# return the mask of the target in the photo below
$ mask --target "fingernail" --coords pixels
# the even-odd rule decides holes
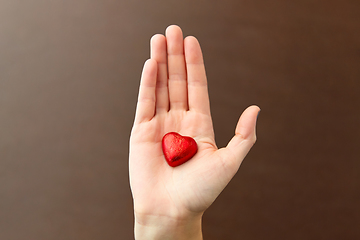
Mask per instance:
[[[261,110],[260,109],[257,115],[257,120],[260,113]]]

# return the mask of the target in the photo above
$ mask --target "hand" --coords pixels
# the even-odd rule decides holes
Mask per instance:
[[[130,182],[134,203],[135,221],[135,234],[140,239],[145,228],[153,230],[154,239],[161,234],[170,234],[169,229],[162,233],[158,226],[165,228],[182,228],[181,232],[186,231],[192,232],[193,238],[183,235],[185,239],[201,239],[201,217],[203,213],[212,203],[236,173],[242,161],[256,140],[255,131],[256,120],[259,110],[258,106],[252,106],[245,110],[241,116],[236,127],[235,135],[225,148],[218,149],[215,142],[208,95],[207,82],[201,49],[197,39],[191,36],[183,39],[182,30],[177,26],[168,26],[165,36],[158,34],[153,36],[151,40],[151,58],[145,62],[142,74],[135,120],[130,139],[130,156],[129,160]],[[162,137],[167,133],[172,131],[194,138],[198,145],[198,153],[186,163],[174,168],[170,167],[165,160],[162,150]]]

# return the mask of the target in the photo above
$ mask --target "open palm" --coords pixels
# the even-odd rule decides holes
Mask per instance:
[[[131,188],[134,200],[135,213],[146,215],[178,217],[201,213],[206,210],[228,183],[237,171],[243,159],[254,143],[256,118],[259,108],[255,106],[249,107],[242,115],[236,127],[235,135],[226,148],[218,149],[215,143],[212,121],[210,111],[206,75],[200,45],[194,36],[183,39],[182,30],[177,26],[171,26],[167,28],[165,36],[158,34],[151,39],[151,58],[145,63],[141,80],[135,120],[130,139],[130,158],[129,164]],[[162,150],[162,137],[169,132],[177,132],[185,136],[192,136],[198,144],[198,153],[186,163],[174,168],[169,166],[165,160]]]

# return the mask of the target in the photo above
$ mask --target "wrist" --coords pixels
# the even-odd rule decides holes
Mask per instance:
[[[146,239],[147,240],[155,240],[159,239],[164,240],[202,240],[202,230],[201,226],[203,213],[195,214],[190,216],[178,218],[179,217],[174,217],[158,215],[149,215],[139,214],[135,213],[135,239],[138,240]]]

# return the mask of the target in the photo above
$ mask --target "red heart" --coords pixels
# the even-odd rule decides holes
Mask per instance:
[[[180,165],[184,163],[193,157],[196,153],[198,148],[196,143],[194,139],[190,137],[185,136],[181,136],[181,135],[175,132],[170,132],[166,134],[165,134],[162,140],[162,147],[165,158],[167,162],[171,167],[175,167]]]

